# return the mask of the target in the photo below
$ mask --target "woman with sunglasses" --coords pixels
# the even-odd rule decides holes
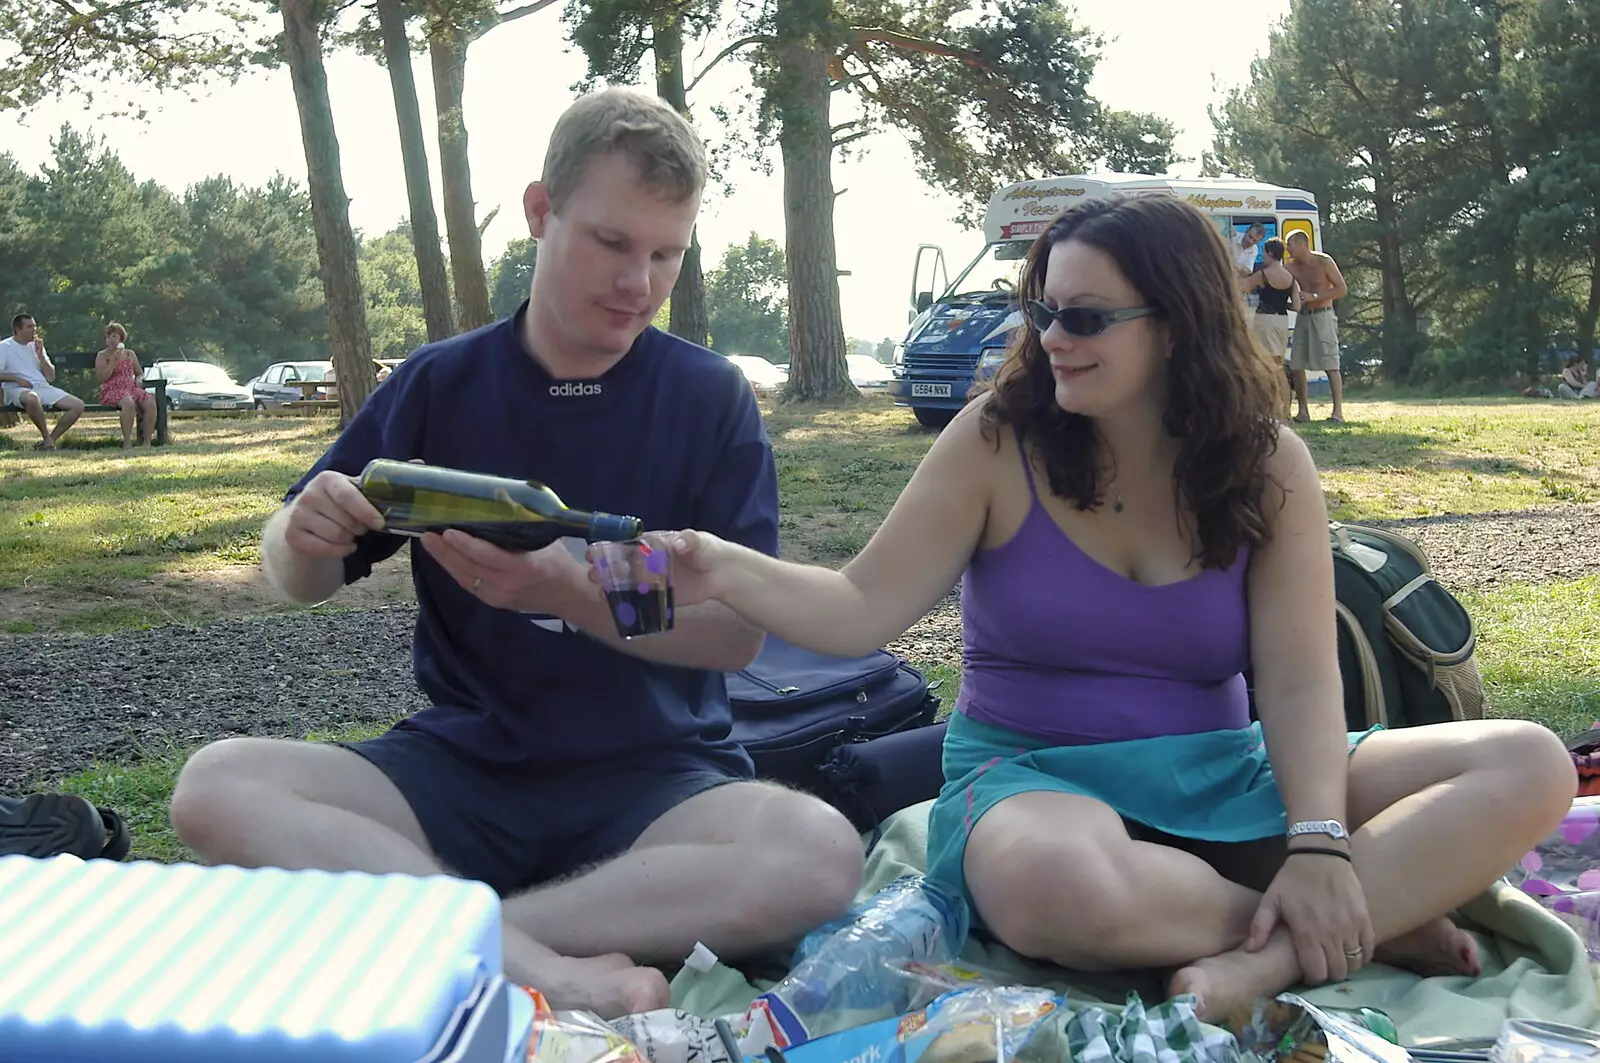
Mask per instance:
[[[966,895],[986,930],[1020,953],[1078,969],[1169,968],[1171,992],[1197,994],[1202,1015],[1218,1021],[1239,1005],[1297,984],[1339,980],[1374,959],[1427,973],[1478,974],[1477,946],[1445,914],[1482,891],[1561,821],[1576,789],[1570,758],[1554,734],[1529,722],[1485,721],[1346,735],[1343,712],[1326,507],[1309,450],[1277,417],[1284,382],[1253,347],[1226,245],[1203,215],[1174,197],[1092,199],[1062,214],[1032,247],[1019,293],[1029,317],[1000,372],[942,432],[869,545],[840,572],[780,561],[695,531],[668,533],[679,603],[715,598],[783,639],[827,653],[861,654],[902,634],[962,580],[964,682],[944,747],[945,786],[929,817],[929,875]],[[1252,723],[1245,671],[1252,671],[1259,725]]]

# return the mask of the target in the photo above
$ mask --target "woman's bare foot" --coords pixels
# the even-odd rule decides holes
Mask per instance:
[[[1222,1022],[1237,1009],[1250,1006],[1257,997],[1274,996],[1294,985],[1301,977],[1291,941],[1280,927],[1261,951],[1254,953],[1237,950],[1202,960],[1179,970],[1169,984],[1169,995],[1192,994],[1198,998],[1197,1013],[1205,1021]],[[1477,975],[1482,973],[1478,947],[1472,936],[1442,917],[1379,947],[1375,960],[1426,975]]]
[[[1447,918],[1441,917],[1380,946],[1374,958],[1378,962],[1406,969],[1425,976],[1480,975],[1482,970],[1478,944],[1471,934],[1458,928]]]
[[[1197,1016],[1205,1021],[1219,1024],[1237,1009],[1251,1005],[1260,996],[1272,997],[1294,985],[1300,976],[1292,942],[1280,927],[1259,952],[1249,952],[1239,949],[1198,961],[1177,971],[1169,985],[1169,996],[1192,994],[1197,997]]]
[[[637,966],[626,956],[614,954],[591,958],[559,958],[540,965],[540,969],[529,974],[528,984],[542,992],[552,1008],[593,1011],[605,1019],[666,1007],[671,993],[664,975],[654,968]]]

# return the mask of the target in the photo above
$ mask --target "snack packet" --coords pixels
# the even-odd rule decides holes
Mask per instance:
[[[579,1011],[554,1011],[539,991],[524,987],[534,1001],[535,1017],[527,1057],[530,1063],[642,1063],[642,1057],[637,1047],[592,1013]]]
[[[1285,993],[1273,1000],[1259,999],[1249,1009],[1240,1009],[1228,1018],[1226,1026],[1234,1035],[1246,1063],[1410,1063],[1410,1057],[1405,1049],[1361,1025],[1342,1016],[1317,1007],[1297,995]]]
[[[1013,1063],[1048,1019],[1060,1008],[1060,998],[1049,990],[1031,987],[997,986],[955,990],[938,997],[924,1009],[819,1038],[785,1051],[788,1063]]]
[[[740,1058],[761,1056],[767,1047],[776,1043],[771,1030],[764,1020],[751,1025],[743,1013],[723,1017],[739,1050],[736,1056],[731,1056],[716,1028],[717,1020],[706,1019],[689,1012],[676,1009],[660,1009],[624,1016],[609,1022],[611,1028],[636,1046],[651,1063],[739,1063]]]

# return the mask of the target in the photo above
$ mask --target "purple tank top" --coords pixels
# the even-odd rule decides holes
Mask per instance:
[[[1025,464],[1032,503],[1019,531],[1000,547],[975,552],[962,581],[964,675],[957,708],[971,718],[1061,745],[1078,745],[1246,727],[1250,723],[1244,673],[1249,663],[1249,630],[1245,580],[1249,547],[1225,570],[1208,569],[1179,583],[1156,587],[1137,583],[1091,559],[1062,530],[1039,501],[1030,467]]]

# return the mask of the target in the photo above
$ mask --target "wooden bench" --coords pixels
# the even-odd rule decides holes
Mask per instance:
[[[156,418],[152,440],[154,445],[168,445],[170,441],[169,424],[169,412],[165,394],[166,380],[146,380],[143,386],[155,398]],[[46,349],[58,372],[57,386],[62,386],[59,381],[60,372],[66,370],[88,370],[91,375],[94,397],[98,395],[98,381],[92,377],[96,352],[72,352],[61,354],[50,352]],[[74,391],[85,403],[85,412],[119,412],[118,407],[91,402],[89,396]],[[21,407],[14,405],[0,405],[0,413],[13,413],[25,416]],[[155,358],[141,355],[140,362],[148,369]]]

